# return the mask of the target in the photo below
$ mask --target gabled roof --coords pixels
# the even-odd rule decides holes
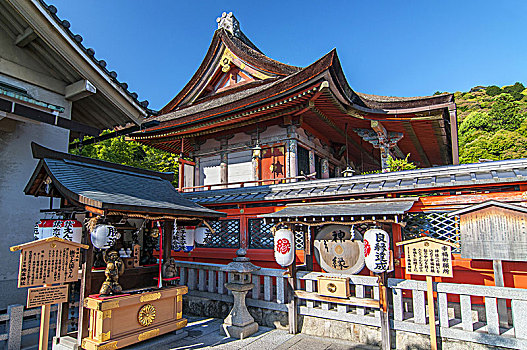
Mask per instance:
[[[457,215],[461,215],[476,211],[493,206],[520,212],[527,213],[527,208],[523,206],[514,205],[514,204],[505,203],[493,200],[492,200],[474,205],[469,206],[465,208],[449,213],[450,216]]]
[[[175,109],[193,104],[195,100],[203,90],[221,66],[221,60],[228,56],[231,64],[236,64],[240,66],[254,69],[259,78],[263,80],[268,78],[272,78],[289,75],[300,70],[301,68],[283,64],[268,57],[263,54],[243,35],[243,37],[237,36],[228,32],[225,29],[221,28],[215,31],[215,32],[208,50],[201,64],[191,79],[179,93],[164,107],[159,112],[159,114],[165,114],[175,110]]]
[[[101,212],[138,212],[154,214],[166,214],[190,217],[220,217],[224,214],[201,206],[181,196],[172,185],[169,180],[173,175],[144,170],[50,150],[32,142],[33,157],[41,159],[24,191],[26,195],[45,196],[51,195],[46,190],[46,183],[57,189],[69,202],[81,207],[90,207]]]
[[[352,154],[362,154],[368,164],[380,164],[376,151],[353,130],[360,129],[371,129],[370,121],[381,121],[388,132],[398,132],[407,135],[400,143],[400,153],[411,154],[410,160],[426,167],[451,164],[454,158],[451,146],[457,139],[451,140],[450,121],[449,110],[455,110],[453,94],[432,96],[401,98],[356,93],[348,84],[335,49],[308,66],[303,68],[286,65],[273,60],[256,50],[244,40],[240,30],[231,32],[221,27],[215,33],[207,55],[192,78],[176,97],[151,120],[160,121],[159,125],[131,134],[132,138],[149,145],[171,152],[179,153],[183,149],[185,153],[192,150],[191,142],[181,141],[186,138],[205,138],[214,133],[230,133],[237,128],[256,128],[250,124],[261,123],[287,115],[296,118],[313,130],[319,131],[327,138],[326,143],[334,143],[337,148],[346,143],[345,130],[348,123],[348,138]],[[229,89],[207,90],[224,67],[227,72],[234,65],[238,68],[253,69],[259,73],[241,84],[233,84]]]

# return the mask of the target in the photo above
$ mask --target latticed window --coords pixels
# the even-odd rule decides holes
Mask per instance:
[[[270,223],[265,224],[263,219],[248,219],[248,228],[249,244],[249,248],[264,249],[273,249],[274,242],[273,241],[273,236],[270,230],[274,224]]]
[[[297,229],[300,227],[296,227],[293,231],[294,232],[295,244],[295,249],[298,250],[304,250],[305,239],[304,238],[304,231]]]
[[[240,219],[231,219],[229,220],[223,220],[209,222],[215,233],[207,237],[206,247],[223,248],[240,248]]]
[[[271,228],[276,224],[270,223],[265,224],[263,219],[248,219],[249,248],[264,249],[274,249],[274,238],[271,232]],[[304,232],[300,228],[302,227],[298,226],[293,229],[295,244],[295,250],[304,250]]]
[[[406,215],[404,220],[406,224],[402,230],[403,241],[421,237],[426,236],[450,242],[459,244],[459,216],[448,216],[446,212],[434,212],[432,213],[411,213]],[[459,248],[455,249],[452,250],[459,253]]]

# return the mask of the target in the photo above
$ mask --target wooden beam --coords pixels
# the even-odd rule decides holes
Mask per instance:
[[[95,94],[97,90],[95,86],[92,83],[85,79],[83,79],[69,85],[65,87],[65,99],[72,101],[76,101],[85,97]]]
[[[449,107],[450,127],[450,136],[452,147],[452,161],[454,165],[460,164],[459,163],[459,156],[458,139],[457,116],[457,109],[455,103],[454,105]]]
[[[310,102],[309,106],[310,110],[314,112],[319,118],[336,131],[343,137],[346,138],[346,133],[340,128],[321,111],[313,104]],[[347,138],[349,143],[350,143],[369,160],[373,162],[373,163],[377,163],[377,160],[366,150],[358,143],[349,136]]]
[[[417,151],[419,156],[423,163],[423,167],[428,167],[432,166],[418,138],[412,125],[410,121],[406,121],[402,123],[406,134],[412,142]]]
[[[26,46],[38,37],[37,35],[31,27],[28,27],[22,34],[18,35],[16,39],[15,40],[15,45],[22,48]]]
[[[337,303],[342,304],[353,306],[365,307],[376,308],[380,308],[380,304],[378,300],[361,298],[352,297],[344,298],[339,298],[323,296],[313,292],[308,292],[300,290],[295,290],[295,296],[299,298],[304,299],[323,302]]]

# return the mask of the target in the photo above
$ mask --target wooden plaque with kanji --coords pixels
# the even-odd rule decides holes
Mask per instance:
[[[18,281],[18,287],[27,287],[69,282],[77,281],[80,261],[80,248],[87,249],[88,246],[54,237],[50,237],[16,246],[9,248],[13,251],[21,250]]]
[[[404,245],[406,268],[406,274],[446,277],[453,277],[452,260],[451,250],[454,245],[450,243],[427,237],[400,242],[396,245]]]

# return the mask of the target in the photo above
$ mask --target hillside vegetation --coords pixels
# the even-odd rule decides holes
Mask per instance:
[[[472,163],[484,160],[497,160],[521,158],[527,157],[527,90],[521,82],[513,85],[501,87],[495,86],[478,86],[473,88],[468,92],[455,92],[455,96],[458,112],[459,149],[461,163]]]

